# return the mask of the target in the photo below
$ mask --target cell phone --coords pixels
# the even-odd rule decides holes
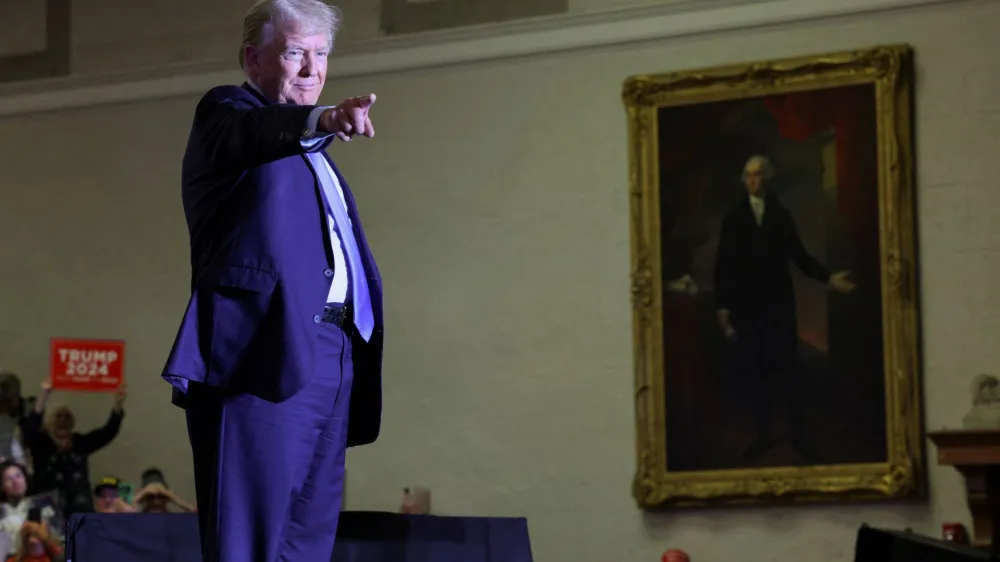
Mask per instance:
[[[36,523],[40,523],[42,518],[42,507],[31,507],[28,513],[27,520],[28,521]]]

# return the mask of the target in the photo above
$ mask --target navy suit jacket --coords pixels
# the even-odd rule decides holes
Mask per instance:
[[[301,143],[312,106],[270,104],[246,84],[213,88],[198,102],[183,162],[182,199],[190,237],[192,276],[190,299],[162,376],[174,386],[174,403],[184,408],[184,394],[190,381],[235,392],[249,393],[270,402],[282,402],[304,387],[311,377],[340,366],[315,364],[314,347],[319,329],[317,314],[322,314],[331,282],[328,270],[333,268],[326,214],[317,177]],[[340,181],[368,280],[375,325],[369,342],[353,336],[354,379],[350,404],[348,446],[374,442],[380,430],[382,393],[381,378],[383,339],[382,281],[366,240],[351,190],[324,150],[330,143],[329,139],[309,151],[322,151]]]

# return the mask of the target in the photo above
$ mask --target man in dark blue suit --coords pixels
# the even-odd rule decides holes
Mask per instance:
[[[260,0],[246,15],[240,60],[248,82],[212,89],[198,102],[183,163],[182,195],[191,243],[192,295],[162,376],[174,386],[174,402],[185,408],[193,455],[204,562],[330,561],[340,508],[346,448],[375,441],[381,422],[382,283],[369,249],[350,189],[324,150],[336,139],[375,135],[368,114],[375,95],[349,99],[337,106],[317,106],[340,13],[320,0]]]

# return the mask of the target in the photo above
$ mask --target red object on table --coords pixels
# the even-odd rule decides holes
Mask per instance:
[[[669,549],[662,554],[661,562],[690,562],[690,557],[685,551],[677,549]]]
[[[946,541],[964,545],[969,545],[969,537],[966,529],[964,525],[960,523],[944,523],[942,526],[942,538]]]
[[[117,390],[123,382],[123,372],[125,349],[124,341],[114,340],[62,339],[53,337],[50,346],[50,376],[53,389],[78,391],[109,392]]]

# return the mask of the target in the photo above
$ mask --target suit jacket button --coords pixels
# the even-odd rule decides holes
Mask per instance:
[[[325,277],[330,278],[332,278],[334,274],[333,270],[328,268],[329,269],[325,269],[323,273]]]
[[[318,324],[321,323],[322,319],[320,315],[314,315],[313,318],[314,323]]]

